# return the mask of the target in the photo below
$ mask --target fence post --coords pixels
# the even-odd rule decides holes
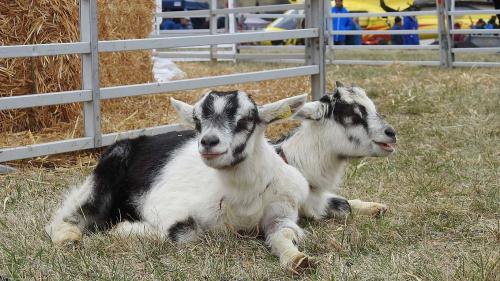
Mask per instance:
[[[305,28],[319,28],[318,37],[314,38],[309,38],[305,40],[305,44],[306,64],[311,65],[319,65],[319,73],[317,74],[311,75],[311,87],[313,100],[319,100],[321,96],[325,93],[325,42],[324,38],[325,28],[325,0],[305,0]]]
[[[215,11],[217,8],[217,0],[211,0],[210,3],[210,14],[209,21],[210,35],[213,35],[217,33],[217,14],[216,16]],[[217,45],[210,45],[210,59],[212,62],[216,62]]]
[[[80,0],[80,41],[85,42],[89,42],[90,46],[90,53],[82,54],[81,59],[82,81],[82,89],[92,91],[92,101],[84,102],[84,118],[85,136],[94,138],[94,147],[100,147],[102,143],[101,129],[100,102],[99,68],[98,38],[97,35],[97,13],[96,0]]]
[[[440,51],[440,65],[446,67],[451,67],[451,57],[449,56],[450,52],[450,44],[448,34],[449,34],[447,24],[447,20],[446,20],[444,0],[436,0],[437,13],[438,21],[439,39]]]
[[[325,6],[326,4],[325,11],[327,25],[329,54],[328,59],[329,59],[329,63],[332,64],[335,59],[335,54],[334,43],[332,34],[333,28],[333,19],[330,14],[331,14],[331,2],[329,1],[325,1]]]
[[[453,67],[453,64],[455,60],[455,55],[452,51],[452,48],[454,48],[454,42],[453,37],[451,33],[451,31],[454,27],[454,19],[452,15],[451,17],[449,11],[451,10],[455,10],[454,7],[455,1],[453,0],[445,0],[444,5],[444,13],[445,21],[447,28],[446,33],[446,37],[448,44],[447,53],[447,57],[449,61],[449,67]],[[451,1],[452,3],[449,2]]]
[[[234,34],[236,31],[236,22],[235,15],[234,13],[230,13],[229,15],[228,13],[229,25],[229,32],[230,34]],[[236,62],[236,56],[237,52],[236,51],[237,47],[235,46],[238,44],[232,44],[231,48],[231,52],[233,56],[233,62]],[[234,0],[229,0],[228,3],[228,7],[226,7],[230,9],[234,8]]]

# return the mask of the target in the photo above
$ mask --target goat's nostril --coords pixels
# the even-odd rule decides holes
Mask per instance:
[[[387,127],[384,132],[385,132],[386,135],[390,137],[395,137],[396,135],[396,130],[395,132],[394,128],[390,127]]]
[[[201,140],[201,144],[206,147],[211,147],[217,145],[220,141],[218,137],[213,135],[208,135],[210,136],[204,136]]]

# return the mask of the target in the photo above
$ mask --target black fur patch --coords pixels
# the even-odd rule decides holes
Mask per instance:
[[[189,217],[186,220],[178,222],[170,227],[168,231],[168,235],[170,239],[174,242],[178,242],[181,236],[186,233],[190,231],[194,231],[196,228],[196,223],[193,217]]]
[[[351,209],[350,205],[347,200],[340,198],[330,198],[328,204],[328,208],[327,212],[328,216],[333,217],[342,216],[347,215],[351,213]]]
[[[206,97],[201,105],[202,109],[202,118],[212,120],[216,124],[222,124],[222,122],[216,122],[222,120],[228,120],[230,124],[234,123],[236,113],[238,109],[238,91],[233,91],[221,92],[211,91]],[[225,116],[221,116],[221,113],[216,113],[214,107],[215,96],[222,97],[226,100],[225,106],[222,112]]]
[[[149,190],[153,181],[157,177],[160,170],[169,160],[174,151],[196,136],[196,132],[192,130],[170,132],[155,136],[143,136],[138,138],[119,141],[107,149],[102,156],[93,173],[94,181],[94,190],[90,201],[85,203],[81,209],[83,216],[90,218],[97,228],[104,229],[122,220],[128,220],[132,221],[140,219],[137,207],[134,203],[135,199]]]
[[[324,95],[319,101],[325,105],[326,107],[327,105],[327,109],[325,112],[323,117],[326,118],[331,118],[332,115],[334,110],[334,105],[336,101],[334,98],[334,100],[330,99],[330,96],[328,95]]]
[[[358,138],[351,135],[349,135],[348,138],[349,142],[353,143],[354,145],[359,146],[361,142],[362,141]]]
[[[367,113],[365,107],[361,105],[348,103],[341,101],[337,101],[334,108],[333,112],[333,116],[336,121],[345,127],[362,126],[368,131],[368,124],[366,119]],[[356,113],[355,109],[358,109],[362,116]]]

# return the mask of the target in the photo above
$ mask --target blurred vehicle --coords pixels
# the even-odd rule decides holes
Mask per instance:
[[[404,11],[419,11],[436,10],[436,5],[434,1],[380,0],[344,0],[344,7],[351,13],[378,13]],[[387,30],[391,29],[395,17],[359,17],[359,24],[363,30]],[[279,31],[303,28],[304,22],[304,18],[278,18],[266,27],[265,31]],[[492,3],[472,1],[456,1],[455,6],[455,10],[466,10],[491,9]],[[438,21],[436,16],[432,15],[426,16],[417,16],[419,26],[419,30],[436,30],[438,27]],[[474,23],[481,18],[488,18],[492,15],[469,15],[464,16],[454,16],[454,23],[460,23],[463,28],[468,28]],[[390,41],[390,35],[364,35],[362,41],[364,45],[385,44]],[[261,42],[265,45],[296,44],[304,40],[290,39],[288,40],[271,41]],[[420,39],[433,39],[437,38],[437,34],[420,34]],[[290,10],[284,14],[302,14],[304,11]],[[293,3],[300,3],[304,1],[291,1]],[[330,5],[334,6],[336,2],[332,1]]]

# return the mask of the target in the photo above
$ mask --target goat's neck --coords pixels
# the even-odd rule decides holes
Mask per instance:
[[[308,181],[313,190],[318,189],[324,191],[335,191],[339,186],[346,169],[348,161],[342,157],[338,152],[334,150],[335,144],[334,140],[331,140],[331,136],[325,135],[328,130],[324,130],[321,125],[311,122],[304,122],[294,134],[283,142],[282,148],[289,164],[297,168],[304,176]]]
[[[280,161],[279,156],[275,154],[273,149],[267,142],[262,135],[255,140],[253,152],[247,156],[245,160],[234,167],[226,169],[218,170],[219,175],[224,183],[224,187],[228,196],[232,197],[233,201],[237,201],[238,197],[250,200],[253,195],[260,195],[273,180],[276,173],[273,172],[277,167]],[[270,158],[269,155],[275,156]]]

